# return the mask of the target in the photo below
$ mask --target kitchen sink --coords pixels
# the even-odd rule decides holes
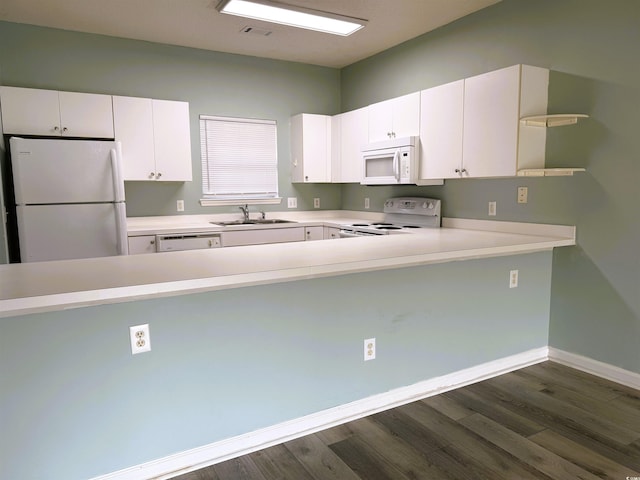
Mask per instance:
[[[292,223],[297,223],[289,220],[277,219],[253,219],[251,220],[236,220],[230,221],[210,222],[211,224],[224,226],[243,225],[258,225],[269,224]]]

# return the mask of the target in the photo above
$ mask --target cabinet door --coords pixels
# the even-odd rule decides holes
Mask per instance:
[[[253,229],[251,230],[227,231],[221,233],[223,247],[224,247],[277,243],[305,241],[305,229],[302,227],[294,227],[292,228]]]
[[[144,236],[136,236],[128,238],[128,247],[130,255],[137,254],[156,253],[156,244],[154,235],[146,235]]]
[[[459,178],[462,164],[464,80],[462,80],[421,91],[420,143],[421,141],[419,179],[432,179]]]
[[[394,138],[398,138],[419,135],[420,123],[420,92],[414,92],[394,99],[392,103],[393,107],[393,130]]]
[[[14,87],[0,87],[0,105],[2,116],[3,130],[5,134],[60,136],[59,100],[57,91]]]
[[[108,138],[114,138],[114,133],[112,103],[112,99],[109,95],[66,92],[58,92],[60,108],[60,125],[62,132],[62,136],[79,137]]]
[[[514,176],[516,172],[520,93],[520,66],[517,65],[474,77],[465,80],[464,99],[464,114],[463,165],[470,177],[487,177]]]
[[[393,125],[394,99],[388,100],[369,105],[368,110],[368,142],[376,142],[388,140],[393,137]]]
[[[115,139],[122,143],[123,168],[123,179],[132,181],[153,180],[155,176],[154,135],[153,128],[153,112],[151,99],[143,98],[113,96],[113,104]]]
[[[339,239],[340,235],[339,234],[340,230],[339,228],[331,227],[324,227],[324,237],[323,237],[325,240],[330,239]]]
[[[324,240],[324,227],[320,226],[313,226],[309,227],[305,227],[305,241]]]
[[[334,182],[350,183],[361,183],[363,171],[362,158],[362,147],[366,145],[368,141],[368,112],[367,108],[363,108],[341,114],[340,137],[340,159],[339,170],[336,172],[332,171]]]
[[[312,183],[331,182],[331,117],[326,115],[308,114],[295,115],[291,120],[291,130],[292,182]]]
[[[152,100],[153,113],[154,146],[156,169],[156,179],[167,181],[192,181],[191,139],[190,132],[189,106],[187,102],[161,100]]]

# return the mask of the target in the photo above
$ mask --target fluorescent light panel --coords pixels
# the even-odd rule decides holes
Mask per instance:
[[[349,35],[363,27],[366,21],[330,13],[281,4],[275,2],[260,0],[224,0],[218,5],[218,10],[223,13],[312,30],[345,36]]]

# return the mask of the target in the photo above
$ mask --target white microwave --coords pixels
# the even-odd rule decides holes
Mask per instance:
[[[418,154],[419,142],[418,137],[412,136],[411,137],[399,138],[370,144],[362,149],[363,161],[363,175],[361,184],[368,185],[417,184],[418,175]]]

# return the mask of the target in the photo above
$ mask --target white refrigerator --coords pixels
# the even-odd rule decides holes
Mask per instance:
[[[21,262],[29,262],[124,255],[128,254],[124,184],[121,172],[121,149],[118,142],[108,141],[57,139],[36,139],[11,137],[10,144],[16,206],[16,215]]]

